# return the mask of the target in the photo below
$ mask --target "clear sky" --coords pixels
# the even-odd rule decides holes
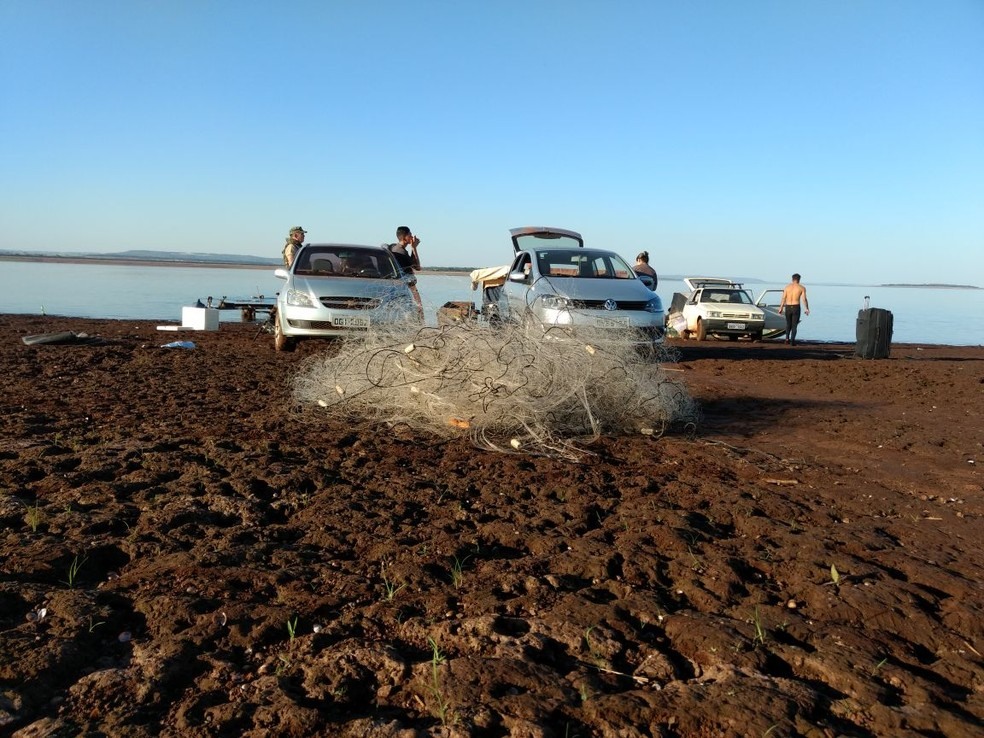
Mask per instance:
[[[579,230],[590,245],[614,249],[629,259],[645,248],[658,272],[786,280],[796,270],[806,282],[948,282],[984,286],[984,0],[487,0],[340,0],[257,2],[246,0],[0,0],[0,249],[112,252],[133,248],[278,256],[289,226],[303,225],[310,241],[392,242],[396,225],[407,224],[420,236],[426,266],[493,266],[511,260],[510,226],[549,225]]]

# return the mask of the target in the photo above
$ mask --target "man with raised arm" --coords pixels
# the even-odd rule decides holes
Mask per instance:
[[[420,269],[419,250],[420,239],[414,235],[408,226],[402,225],[396,229],[397,242],[386,246],[392,253],[403,272],[408,275]],[[423,320],[423,313],[422,302],[415,283],[410,285],[410,289],[417,304],[419,315]]]

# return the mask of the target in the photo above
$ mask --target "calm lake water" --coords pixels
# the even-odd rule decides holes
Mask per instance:
[[[260,294],[272,298],[283,283],[273,275],[273,268],[257,268],[143,266],[0,261],[0,313],[57,315],[79,317],[159,320],[163,323],[180,323],[182,308],[208,296],[246,299]],[[894,318],[893,342],[984,346],[984,290],[973,290],[812,284],[806,283],[812,314],[803,318],[799,330],[800,340],[854,343],[857,312],[863,307],[865,295],[870,297],[870,306],[891,310]],[[418,275],[418,287],[429,323],[436,323],[436,310],[448,301],[480,301],[480,293],[471,291],[469,277],[425,274]],[[657,291],[667,308],[674,292],[687,290],[681,280],[661,279]],[[783,288],[783,284],[746,284],[755,299],[765,289]],[[222,312],[222,321],[238,321],[241,317],[236,309]]]

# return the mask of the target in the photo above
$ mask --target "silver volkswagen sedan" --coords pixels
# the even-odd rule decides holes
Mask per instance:
[[[363,334],[374,326],[404,325],[419,323],[418,311],[409,287],[416,278],[403,273],[389,250],[381,246],[338,244],[306,244],[300,249],[290,269],[278,268],[274,274],[286,282],[278,294],[274,322],[275,347],[279,351],[291,350],[299,338],[336,338]]]
[[[548,335],[565,334],[605,339],[620,332],[633,333],[641,342],[658,343],[663,340],[665,316],[661,300],[616,252],[586,247],[580,234],[565,229],[540,227],[511,228],[515,257],[504,286],[505,300],[499,306],[509,320],[543,328]]]

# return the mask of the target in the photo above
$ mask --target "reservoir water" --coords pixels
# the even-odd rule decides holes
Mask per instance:
[[[284,282],[275,277],[271,268],[198,267],[86,264],[57,262],[0,261],[0,313],[57,315],[78,317],[157,320],[172,323],[180,322],[182,306],[193,305],[199,299],[213,298],[244,299],[259,295],[273,297]],[[891,310],[894,320],[893,342],[974,346],[984,345],[984,290],[806,283],[812,314],[803,318],[799,330],[799,340],[854,343],[857,315],[867,295],[871,306]],[[480,292],[472,292],[467,275],[424,274],[418,274],[418,288],[422,298],[428,323],[435,324],[437,309],[449,301],[480,301]],[[686,292],[682,280],[661,278],[657,291],[667,308],[674,292]],[[782,284],[746,284],[755,299],[765,289],[782,289]],[[221,315],[222,321],[239,321],[239,310],[226,310]]]

